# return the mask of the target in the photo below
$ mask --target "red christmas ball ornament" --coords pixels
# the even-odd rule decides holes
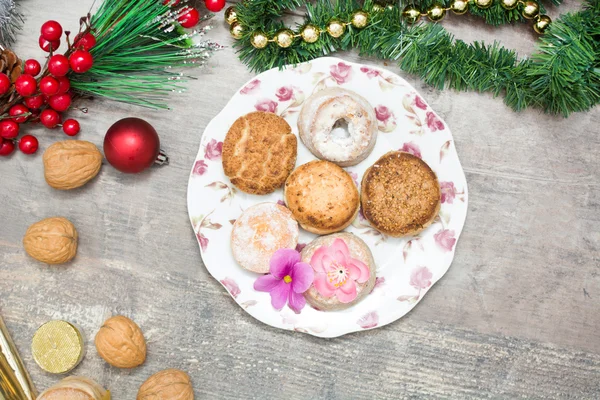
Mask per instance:
[[[80,126],[79,122],[73,119],[68,119],[63,122],[63,124],[62,128],[64,133],[69,136],[74,136],[78,134],[80,130]]]
[[[39,85],[41,93],[42,93],[47,96],[52,96],[58,93],[60,85],[59,84],[58,80],[53,77],[49,76],[44,76],[40,81],[40,85]]]
[[[80,33],[76,36],[74,40],[74,44],[76,49],[82,49],[86,51],[88,51],[95,46],[96,42],[96,37],[92,34],[88,32],[88,33],[84,34]]]
[[[61,121],[61,117],[60,117],[59,113],[52,109],[48,108],[48,109],[43,110],[40,115],[40,122],[46,127],[50,129],[52,129],[56,127]]]
[[[40,48],[46,52],[55,51],[60,47],[60,40],[52,41],[50,41],[46,40],[43,36],[39,36],[39,44]]]
[[[18,145],[21,152],[25,154],[33,154],[38,150],[39,144],[39,143],[36,137],[32,135],[24,135],[20,140]]]
[[[84,50],[77,50],[72,53],[69,59],[72,70],[77,73],[84,73],[91,69],[93,65],[93,59],[92,55],[88,52]]]
[[[54,41],[59,40],[62,35],[63,31],[62,26],[58,22],[53,20],[49,20],[44,23],[41,28],[41,36],[48,41]]]
[[[18,104],[13,106],[9,109],[9,116],[17,118],[13,118],[11,119],[20,124],[20,123],[24,123],[29,117],[30,116],[23,116],[17,117],[15,116],[21,115],[24,114],[29,113],[30,110],[24,105],[22,104]]]
[[[194,27],[198,23],[200,19],[200,15],[198,11],[194,8],[189,8],[189,7],[185,10],[186,12],[178,17],[178,20],[183,28],[190,28]]]
[[[0,96],[1,96],[7,93],[11,85],[11,83],[10,79],[6,74],[2,73],[0,73]]]
[[[33,76],[26,74],[22,74],[16,79],[15,84],[15,88],[17,92],[20,96],[27,97],[31,96],[36,93],[37,87],[37,82]]]
[[[44,97],[42,94],[38,95],[29,97],[24,100],[25,105],[30,109],[36,110],[42,107],[45,102]]]
[[[64,77],[57,77],[56,79],[59,83],[59,87],[57,95],[58,94],[63,94],[67,93],[70,89],[70,82],[68,78]]]
[[[4,139],[0,139],[0,156],[7,156],[13,153],[15,149],[15,145],[13,141],[14,140]]]
[[[19,132],[19,124],[12,120],[3,120],[1,121],[0,122],[0,137],[7,139],[11,139],[17,137]]]
[[[41,66],[40,64],[37,60],[31,59],[25,61],[24,69],[24,73],[28,74],[32,76],[37,76],[41,71]]]
[[[226,4],[226,0],[205,0],[205,5],[208,10],[212,12],[219,12],[224,8]]]
[[[164,164],[168,162],[166,155],[160,151],[160,142],[159,137],[155,129],[147,122],[138,118],[126,118],[118,121],[110,127],[106,134],[103,147],[106,158],[110,164],[118,170],[127,173],[138,173],[148,168],[154,163]],[[159,154],[162,159],[157,161]]]
[[[57,54],[50,57],[48,64],[48,70],[53,76],[58,77],[65,76],[69,71],[69,60],[65,55]]]
[[[48,104],[55,110],[61,112],[67,111],[71,104],[71,96],[68,94],[57,94],[52,96],[48,100]]]

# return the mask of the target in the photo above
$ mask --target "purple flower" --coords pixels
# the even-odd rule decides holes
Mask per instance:
[[[444,203],[453,204],[453,201],[457,193],[456,189],[453,182],[440,182],[441,196],[441,202]]]
[[[415,156],[415,157],[422,158],[422,155],[419,146],[413,142],[406,142],[408,143],[404,143],[403,147],[400,150],[411,154]]]
[[[334,78],[338,85],[344,84],[350,80],[352,75],[352,67],[342,62],[337,63],[339,64],[331,65],[330,68],[330,75]]]
[[[277,109],[278,103],[272,100],[268,99],[261,99],[260,101],[259,99],[255,105],[255,110],[260,111],[266,112],[275,113]]]
[[[364,66],[360,68],[360,71],[364,73],[369,77],[367,78],[373,78],[377,77],[381,75],[381,72],[375,69],[370,68],[365,66]]]
[[[205,158],[212,161],[221,158],[222,154],[223,144],[223,142],[218,142],[214,139],[211,139],[207,145],[206,144],[205,154]]]
[[[422,99],[420,96],[416,95],[415,98],[415,106],[423,110],[425,110],[427,109],[427,105]]]
[[[198,160],[195,164],[193,170],[193,174],[201,176],[202,175],[206,172],[208,166],[204,160]]]
[[[261,81],[257,79],[255,79],[249,83],[241,89],[240,93],[244,95],[252,94],[260,88]]]
[[[271,304],[275,309],[280,310],[287,304],[295,313],[299,313],[305,307],[306,303],[303,293],[307,291],[313,283],[314,277],[313,268],[308,264],[301,261],[300,253],[292,249],[279,249],[272,257],[270,261],[270,274],[259,277],[254,284],[254,289],[263,292],[269,292],[271,297]]]
[[[453,230],[443,229],[434,234],[434,239],[436,244],[443,250],[447,252],[451,252],[456,242],[456,238],[454,237],[455,233]]]
[[[421,266],[413,270],[410,277],[410,285],[418,289],[425,289],[431,286],[431,280],[433,275],[426,266]]]
[[[426,121],[427,125],[432,132],[440,131],[445,129],[443,122],[432,112],[430,110],[426,115]]]
[[[226,278],[220,281],[225,287],[229,292],[233,298],[237,298],[237,297],[241,292],[240,288],[239,287],[235,281],[231,278]]]
[[[290,86],[283,86],[285,87],[281,87],[276,91],[276,95],[280,102],[283,102],[288,101],[293,98],[294,93],[294,89]]]

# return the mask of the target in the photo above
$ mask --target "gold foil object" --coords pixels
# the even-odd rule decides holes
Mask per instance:
[[[68,372],[75,368],[82,361],[84,350],[83,338],[79,330],[71,324],[65,321],[56,320],[45,323],[35,333],[32,340],[32,352],[34,359],[39,366],[44,370],[51,373],[60,374]]]
[[[421,16],[421,12],[416,7],[412,5],[407,5],[404,9],[402,13],[407,23],[412,24],[416,22],[420,19]]]
[[[275,43],[282,48],[287,48],[291,46],[293,44],[294,40],[294,32],[289,29],[283,29],[276,33],[275,38]]]
[[[481,9],[485,9],[490,8],[493,4],[493,0],[475,0],[475,3],[477,7]]]
[[[551,23],[552,21],[550,17],[546,15],[539,15],[536,22],[534,23],[533,27],[536,33],[541,34],[543,34]]]
[[[35,400],[37,393],[29,375],[20,358],[15,346],[10,337],[1,317],[0,318],[0,400]]]
[[[237,21],[236,21],[231,24],[230,29],[230,33],[233,38],[237,40],[241,39],[243,36],[243,26]]]
[[[539,13],[539,5],[537,2],[533,1],[527,1],[523,3],[523,8],[521,12],[524,18],[528,19],[532,19],[536,17]]]
[[[224,18],[227,24],[231,25],[232,24],[237,21],[237,14],[235,10],[234,6],[229,6],[226,10],[224,14]]]
[[[446,10],[439,4],[434,4],[427,12],[427,16],[431,21],[436,22],[440,21],[444,18],[446,14]]]
[[[518,7],[518,0],[501,0],[501,2],[500,3],[503,8],[507,10],[512,10]]]
[[[320,36],[320,32],[319,28],[313,25],[307,24],[303,29],[301,33],[302,38],[305,42],[310,43],[314,43],[318,40]]]
[[[357,11],[353,14],[351,22],[354,27],[358,29],[361,29],[366,27],[368,23],[369,19],[369,15],[366,12],[362,11]]]
[[[251,38],[251,42],[252,46],[258,49],[262,49],[266,47],[268,45],[269,41],[269,40],[265,33],[260,31],[257,31],[252,34]]]
[[[451,5],[450,7],[453,12],[458,15],[462,15],[466,13],[468,11],[469,7],[469,2],[466,0],[455,0]]]
[[[333,20],[328,23],[327,27],[327,31],[333,38],[337,38],[341,37],[344,33],[346,29],[346,28],[345,24],[344,24],[338,20]]]

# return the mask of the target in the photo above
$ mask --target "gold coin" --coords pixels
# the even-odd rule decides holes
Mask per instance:
[[[84,351],[83,338],[79,330],[74,326],[66,321],[54,320],[43,324],[34,334],[31,345],[33,357],[37,364],[44,370],[51,373],[60,374],[68,372],[75,368],[82,360]]]

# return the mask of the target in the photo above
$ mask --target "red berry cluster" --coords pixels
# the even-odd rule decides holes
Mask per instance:
[[[182,8],[178,20],[182,27],[187,28],[191,28],[197,25],[200,20],[200,14],[197,9],[187,6]],[[205,5],[209,11],[213,12],[217,12],[221,11],[224,7],[226,2],[225,0],[205,0]],[[164,0],[162,4],[172,7],[178,6],[181,0]]]
[[[0,119],[0,156],[10,155],[15,149],[21,125],[30,119],[38,119],[45,127],[52,129],[61,126],[65,134],[72,136],[77,135],[80,129],[79,123],[73,119],[66,120],[61,124],[62,117],[60,113],[67,111],[71,107],[72,95],[70,88],[70,82],[66,75],[71,71],[78,73],[84,73],[93,67],[93,58],[89,51],[96,43],[96,38],[87,31],[76,36],[73,43],[65,54],[53,54],[60,47],[63,30],[62,26],[56,21],[47,21],[42,25],[39,44],[42,49],[50,54],[47,63],[47,69],[42,74],[42,68],[38,61],[31,59],[25,62],[22,75],[18,77],[14,83],[14,90],[22,98],[22,102],[14,105],[8,109],[8,118]],[[18,142],[19,149],[26,154],[34,154],[38,148],[38,141],[33,135],[24,135]],[[10,79],[6,74],[0,73],[0,96],[8,93],[12,85]],[[68,42],[68,32],[64,32]],[[38,81],[36,78],[41,72],[41,76]]]

